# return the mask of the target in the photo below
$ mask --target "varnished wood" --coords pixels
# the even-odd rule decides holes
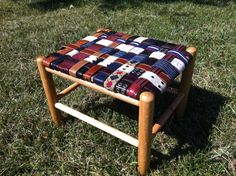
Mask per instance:
[[[152,139],[151,138],[153,121],[154,105],[154,101],[155,99],[153,94],[149,92],[143,92],[140,96],[139,116],[138,137],[139,144],[138,145],[138,166],[139,174],[141,175],[145,175],[147,172],[149,168],[150,159],[150,155],[151,143]]]
[[[39,56],[36,60],[41,79],[43,86],[47,99],[49,108],[51,115],[52,120],[57,126],[61,125],[61,116],[59,111],[55,108],[55,104],[57,101],[57,96],[53,80],[52,75],[51,73],[47,72],[46,71],[44,66],[42,62],[43,62],[44,57],[43,56]]]
[[[144,175],[148,172],[150,160],[150,152],[152,140],[153,138],[163,126],[175,110],[177,117],[181,117],[185,111],[192,79],[194,65],[196,53],[196,48],[190,47],[186,50],[193,55],[193,59],[182,74],[181,81],[179,89],[173,88],[168,88],[166,92],[168,92],[177,95],[175,99],[171,104],[158,119],[156,123],[153,125],[154,102],[155,96],[150,92],[143,92],[140,96],[139,100],[134,99],[127,96],[110,91],[102,87],[90,82],[82,80],[72,76],[49,68],[44,66],[42,62],[44,57],[37,57],[37,63],[45,93],[48,101],[48,104],[52,119],[55,124],[60,125],[61,123],[61,117],[60,112],[54,107],[64,110],[68,113],[73,115],[78,118],[83,120],[101,129],[101,124],[103,130],[133,145],[138,147],[138,169],[140,175]],[[138,136],[138,140],[119,131],[110,127],[106,126],[100,122],[86,115],[72,109],[68,107],[62,106],[62,104],[56,102],[65,96],[78,87],[80,84],[94,90],[118,99],[128,103],[139,107],[139,115]],[[53,81],[52,74],[54,74],[68,80],[70,80],[75,83],[70,86],[62,91],[57,95],[55,89]],[[107,29],[102,29],[97,32],[106,30]]]
[[[73,83],[73,84],[63,90],[59,93],[57,94],[57,98],[60,99],[62,98],[68,94],[72,91],[74,90],[79,86],[81,85],[78,83]]]
[[[187,51],[193,56],[192,60],[185,70],[184,70],[182,74],[181,81],[179,89],[179,92],[184,93],[185,95],[183,100],[181,101],[176,110],[176,117],[178,118],[182,117],[185,111],[188,99],[188,97],[190,89],[192,82],[192,78],[194,67],[196,56],[196,48],[192,47],[188,47],[186,51]]]
[[[81,120],[103,131],[107,132],[107,133],[120,139],[136,147],[138,147],[138,140],[133,137],[118,130],[99,121],[91,117],[73,109],[61,103],[57,103],[56,102],[55,107],[66,113],[71,115],[72,116],[76,117],[76,118]]]
[[[95,31],[97,32],[110,32],[112,30],[110,29],[104,28],[100,28]]]
[[[63,73],[55,70],[49,69],[51,68],[46,67],[46,71],[59,76],[66,79],[71,80],[73,82],[75,82],[87,87],[94,90],[110,96],[116,98],[133,105],[138,106],[139,106],[139,101],[137,100],[124,95],[110,91],[102,87],[90,82],[79,79]]]

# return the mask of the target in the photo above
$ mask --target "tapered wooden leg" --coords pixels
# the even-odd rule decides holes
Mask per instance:
[[[184,71],[181,78],[181,82],[180,84],[179,91],[185,95],[183,99],[179,105],[178,106],[176,110],[176,117],[178,118],[182,117],[185,111],[188,99],[189,92],[192,82],[192,78],[194,66],[195,61],[196,57],[196,48],[192,47],[188,47],[190,48],[187,48],[187,51],[192,54],[193,58],[189,65],[187,67]]]
[[[149,168],[150,158],[150,154],[151,144],[152,138],[151,138],[153,122],[154,103],[154,99],[155,99],[153,94],[149,92],[144,92],[140,95],[139,114],[139,123],[138,142],[138,166],[139,174],[141,175],[145,175],[147,172]]]
[[[52,75],[51,73],[47,72],[46,71],[44,66],[42,62],[43,62],[44,57],[39,57],[35,60],[37,61],[38,68],[40,75],[43,86],[47,99],[49,108],[53,122],[57,125],[61,125],[61,116],[59,110],[58,111],[55,107],[55,103],[57,102],[57,96],[53,80]]]

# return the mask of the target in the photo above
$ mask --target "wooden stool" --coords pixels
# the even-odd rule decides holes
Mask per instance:
[[[138,169],[140,175],[145,175],[149,169],[150,155],[150,151],[152,140],[161,128],[174,113],[178,117],[182,117],[185,111],[192,79],[193,70],[195,61],[196,49],[192,47],[187,48],[184,46],[138,36],[134,36],[106,29],[99,29],[97,32],[78,41],[76,43],[67,45],[57,52],[53,53],[46,57],[41,56],[37,57],[37,64],[44,89],[48,102],[49,108],[53,122],[57,125],[61,125],[61,117],[60,110],[65,112],[98,128],[134,146],[138,147]],[[81,85],[139,107],[139,111],[138,140],[120,131],[98,121],[59,102],[59,100],[72,91]],[[154,100],[167,91],[177,96],[169,106],[157,119],[157,121],[153,122],[154,104]],[[59,93],[56,93],[52,76],[53,74],[73,82],[74,83]],[[178,89],[171,87],[171,84],[177,76],[182,73],[180,85]]]

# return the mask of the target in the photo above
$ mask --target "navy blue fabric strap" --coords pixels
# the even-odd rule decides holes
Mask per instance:
[[[129,60],[132,62],[140,63],[143,62],[148,59],[148,56],[147,55],[139,54],[141,55],[136,55]]]
[[[166,59],[162,59],[153,64],[153,68],[154,67],[158,68],[162,70],[173,80],[177,77],[179,73],[177,69],[167,60]]]
[[[107,77],[110,75],[104,72],[101,71],[99,72],[92,77],[91,80],[93,82],[98,85],[103,86],[104,82],[107,78]]]
[[[70,56],[66,55],[62,55],[58,53],[54,53],[53,56],[54,57],[56,57],[58,59],[56,60],[50,64],[50,68],[55,69],[57,65],[61,63],[65,60],[71,58]]]
[[[123,39],[120,38],[116,40],[116,42],[123,43],[127,42]]]
[[[121,65],[122,67],[122,64],[114,62],[110,64],[106,67],[109,68],[109,69],[114,71],[117,70]]]
[[[124,58],[128,60],[132,59],[132,58],[136,55],[132,53],[128,53],[122,56],[122,58]]]
[[[117,50],[113,48],[107,47],[105,47],[101,49],[100,52],[104,54],[111,54],[116,52],[120,50]]]
[[[154,45],[158,42],[157,41],[156,39],[147,39],[143,41],[142,44],[149,45]]]
[[[159,51],[160,49],[160,47],[156,45],[153,45],[149,46],[145,49],[153,52],[155,51]]]
[[[127,53],[123,51],[119,51],[115,53],[114,52],[113,56],[120,57],[121,57]]]

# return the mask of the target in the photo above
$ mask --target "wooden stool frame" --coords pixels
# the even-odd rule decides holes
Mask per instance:
[[[158,117],[156,122],[153,125],[154,102],[155,96],[150,92],[145,92],[141,93],[139,100],[134,99],[124,95],[115,93],[93,83],[88,82],[49,68],[43,65],[43,61],[44,57],[40,56],[36,59],[39,71],[43,86],[48,102],[49,109],[51,114],[52,120],[57,126],[61,126],[61,115],[59,110],[63,111],[98,128],[134,146],[138,147],[138,170],[140,175],[144,175],[148,172],[150,160],[150,152],[152,140],[162,127],[165,123],[173,114],[175,112],[176,117],[178,118],[182,117],[185,111],[188,99],[189,91],[191,86],[193,70],[196,56],[196,50],[193,46],[186,49],[193,56],[192,60],[182,74],[181,79],[180,85],[178,89],[170,88],[166,91],[173,93],[177,95],[176,97],[167,109]],[[63,104],[58,102],[62,98],[72,91],[76,89],[80,84],[94,90],[113,97],[128,103],[139,107],[139,111],[138,140],[118,130],[100,122]],[[55,88],[52,75],[54,74],[68,80],[74,82],[74,83],[59,93],[57,95]]]

